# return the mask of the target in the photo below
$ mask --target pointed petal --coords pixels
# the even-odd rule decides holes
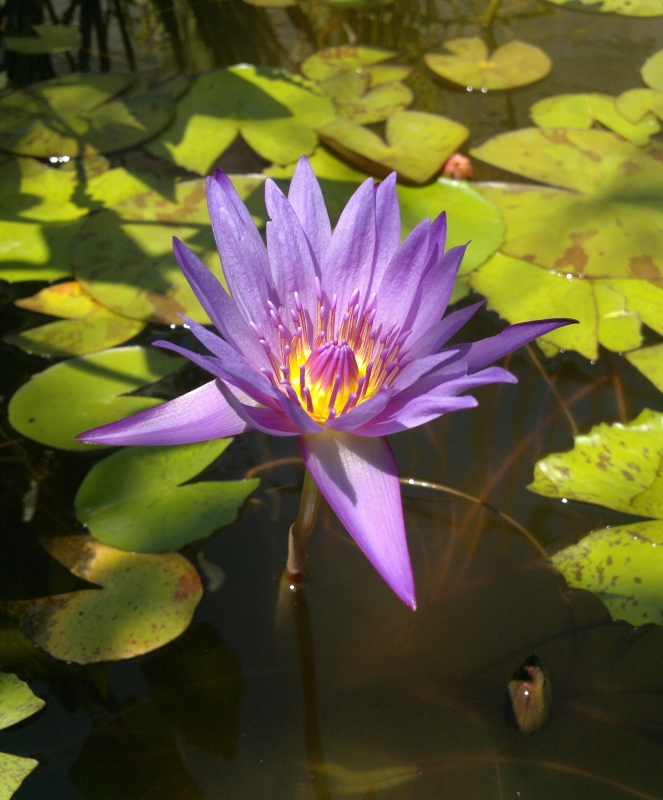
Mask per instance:
[[[306,156],[301,156],[290,184],[288,199],[297,216],[309,243],[314,257],[318,277],[321,277],[320,269],[332,235],[329,217],[320,187]]]
[[[360,404],[350,411],[326,423],[326,427],[333,430],[342,431],[351,431],[355,428],[364,424],[381,412],[387,405],[393,394],[392,390],[382,390],[372,397]]]
[[[400,210],[396,188],[396,172],[389,174],[376,188],[375,200],[376,204],[376,244],[373,277],[371,292],[379,290],[383,276],[388,265],[399,247],[401,235],[401,227]]]
[[[308,242],[295,211],[274,181],[267,179],[265,186],[265,199],[267,211],[271,219],[267,224],[267,242],[271,272],[280,302],[286,309],[286,317],[283,321],[286,328],[291,329],[292,322],[287,311],[295,310],[296,306],[294,295],[296,291],[304,308],[308,312],[311,325],[315,322],[316,299],[315,290],[315,270]]]
[[[228,175],[221,170],[217,168],[214,175],[214,179],[219,185],[233,205],[250,234],[256,239],[256,244],[260,239],[260,235],[246,206],[240,197]]]
[[[337,294],[337,327],[346,311],[350,297],[356,288],[360,291],[361,303],[365,303],[371,282],[376,233],[375,204],[375,195],[373,179],[369,177],[355,192],[344,209],[334,232],[325,256],[322,271],[322,287],[331,302],[333,295]]]
[[[436,353],[416,360],[407,365],[399,374],[393,384],[393,387],[396,392],[402,391],[411,385],[425,374],[438,367],[458,355],[460,351],[456,349],[449,349],[440,353]]]
[[[468,371],[473,372],[492,363],[525,344],[560,327],[571,324],[577,324],[577,320],[566,318],[533,321],[515,324],[496,335],[471,344],[466,355],[469,367]]]
[[[478,406],[478,402],[473,396],[451,397],[431,397],[424,395],[412,399],[409,403],[397,412],[391,414],[389,409],[360,428],[355,429],[354,434],[363,437],[385,436],[411,429],[430,422],[446,413]]]
[[[365,438],[346,433],[328,431],[320,435],[299,437],[300,447],[306,466],[319,489],[335,513],[378,572],[400,599],[412,609],[416,607],[414,583],[405,533],[400,488],[395,460],[388,442],[382,438]]]
[[[214,380],[180,397],[122,420],[92,429],[77,436],[77,440],[93,444],[116,445],[160,445],[183,444],[236,435],[250,428],[230,406],[219,389],[219,384]]]
[[[173,247],[175,256],[187,280],[210,319],[227,341],[246,358],[248,362],[257,368],[271,366],[263,348],[260,344],[256,335],[248,325],[227,293],[225,289],[216,277],[191,250],[174,236]]]
[[[235,397],[229,387],[220,382],[220,390],[235,414],[246,424],[249,429],[255,429],[270,435],[281,436],[291,436],[301,434],[301,430],[283,413],[270,408],[247,405]]]
[[[432,268],[442,257],[445,251],[447,232],[447,219],[446,212],[442,211],[432,223],[430,234],[428,256],[428,262]]]
[[[409,346],[406,348],[408,356],[417,359],[421,358],[438,351],[458,330],[465,325],[474,314],[486,302],[483,300],[477,303],[458,310],[448,315],[431,327]]]

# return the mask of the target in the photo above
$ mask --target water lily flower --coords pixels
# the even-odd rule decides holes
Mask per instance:
[[[209,211],[229,293],[193,252],[175,238],[174,253],[196,296],[223,339],[191,320],[183,319],[210,355],[195,353],[164,340],[154,344],[183,355],[214,377],[212,381],[170,402],[79,435],[80,441],[108,445],[170,445],[230,436],[252,429],[278,436],[296,436],[308,472],[334,512],[385,581],[408,606],[415,609],[415,590],[405,531],[397,466],[386,436],[427,423],[445,413],[477,406],[476,398],[461,393],[474,387],[495,382],[515,383],[517,379],[503,368],[487,366],[516,348],[574,320],[556,319],[516,324],[489,339],[442,349],[480,306],[480,302],[443,317],[465,249],[464,245],[445,251],[446,218],[443,212],[435,221],[424,220],[401,242],[400,214],[393,173],[377,186],[369,177],[351,197],[333,232],[319,185],[305,156],[296,167],[287,198],[272,180],[266,180],[267,246],[228,177],[219,170],[207,185]]]

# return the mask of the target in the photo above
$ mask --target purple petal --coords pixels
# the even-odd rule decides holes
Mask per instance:
[[[199,301],[215,326],[229,343],[237,350],[254,366],[270,368],[270,362],[256,336],[244,319],[222,285],[215,276],[190,249],[174,236],[173,247],[176,258],[187,280]]]
[[[383,276],[388,265],[399,247],[401,235],[401,224],[399,203],[396,191],[396,174],[395,172],[386,177],[384,181],[377,185],[375,192],[376,212],[376,243],[373,276],[371,291],[377,291],[380,287]]]
[[[413,340],[417,339],[427,330],[441,319],[446,309],[453,290],[454,283],[466,249],[466,244],[451,249],[432,267],[425,274],[421,282],[417,296],[412,304],[410,312],[404,326],[406,330],[411,328]]]
[[[559,318],[514,324],[495,336],[487,338],[471,344],[466,355],[470,372],[476,371],[535,339],[560,327],[571,324],[577,324],[577,320],[566,318]]]
[[[225,193],[228,198],[232,203],[247,229],[256,241],[256,244],[262,244],[262,240],[249,211],[239,195],[227,174],[217,168],[214,175],[214,179]]]
[[[390,408],[362,427],[355,429],[354,433],[359,436],[364,437],[386,436],[414,428],[432,421],[445,413],[475,407],[479,404],[473,396],[451,397],[440,397],[423,395],[413,399],[405,406],[397,412],[390,413]]]
[[[416,360],[407,365],[399,374],[393,384],[393,388],[398,392],[402,391],[426,374],[436,368],[458,355],[460,351],[456,349],[450,349],[442,352],[423,357]]]
[[[268,301],[276,299],[271,280],[267,252],[254,223],[247,225],[231,200],[216,180],[208,177],[207,184],[207,198],[212,227],[219,252],[226,281],[235,304],[247,323],[254,322],[272,348],[277,346],[276,335],[269,316]]]
[[[216,381],[212,381],[175,399],[122,420],[92,429],[77,436],[77,440],[93,444],[116,445],[161,445],[184,444],[237,435],[249,429],[245,421],[239,417],[224,398]]]
[[[297,293],[304,309],[314,316],[310,322],[315,323],[316,296],[315,291],[315,270],[308,242],[298,218],[290,204],[279,188],[272,180],[268,179],[265,185],[265,202],[271,221],[267,223],[267,236],[268,252],[272,275],[280,302],[288,311],[296,309],[295,293]],[[288,314],[283,322],[288,327],[292,324]]]
[[[425,219],[414,228],[394,255],[385,271],[377,296],[375,326],[396,323],[400,326],[405,322],[419,288],[423,271],[426,265],[430,224],[429,220]]]
[[[447,219],[446,212],[442,211],[432,223],[430,233],[428,255],[428,264],[432,267],[441,259],[445,251],[447,232]]]
[[[322,191],[306,156],[301,156],[290,184],[288,199],[297,216],[306,236],[315,260],[318,276],[321,277],[320,267],[322,263],[331,238],[331,226]]]
[[[369,177],[355,192],[342,212],[324,259],[322,271],[322,287],[330,301],[335,293],[337,297],[337,327],[347,309],[347,305],[353,292],[358,289],[360,293],[361,303],[365,303],[371,282],[376,233],[375,204],[375,195],[373,179]]]
[[[438,351],[460,328],[464,326],[474,314],[486,302],[483,300],[477,303],[458,310],[445,317],[430,328],[407,348],[407,355],[412,358],[417,359]]]
[[[235,397],[229,387],[220,382],[220,390],[235,414],[250,427],[270,435],[281,436],[290,436],[302,434],[300,428],[296,425],[283,413],[270,408],[251,406],[245,404]]]
[[[395,460],[389,444],[385,439],[356,437],[351,434],[328,431],[320,435],[299,437],[300,447],[306,466],[319,489],[335,513],[378,572],[402,601],[412,609],[416,608],[414,583],[405,534],[400,488]]]
[[[391,390],[386,389],[379,392],[350,411],[326,423],[326,427],[333,430],[342,431],[351,431],[355,428],[360,426],[372,419],[384,409],[393,395]]]

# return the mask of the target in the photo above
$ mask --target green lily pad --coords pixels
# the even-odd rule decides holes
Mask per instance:
[[[342,45],[321,50],[306,58],[300,66],[303,75],[309,79],[317,82],[321,82],[340,75],[352,73],[360,74],[373,65],[398,57],[398,52],[375,47],[348,45]],[[401,76],[389,78],[386,82],[400,80]]]
[[[364,125],[383,121],[396,111],[408,108],[415,98],[411,90],[399,81],[381,84],[370,90],[370,77],[368,73],[339,75],[320,84],[323,91],[331,97],[339,114],[358,124]]]
[[[133,75],[105,74],[75,74],[31,85],[0,99],[0,148],[14,153],[42,158],[67,156],[71,158],[88,156],[120,150],[136,145],[156,135],[170,123],[174,114],[174,106],[167,97],[156,92],[147,94],[121,94],[136,79]]]
[[[220,280],[224,279],[209,219],[204,178],[174,185],[174,200],[169,200],[156,190],[145,191],[89,218],[79,229],[73,242],[71,258],[75,276],[86,291],[101,304],[117,314],[133,318],[182,325],[181,313],[205,325],[210,322],[181,271],[172,250],[172,237],[177,236],[191,248]],[[263,177],[238,177],[232,179],[241,196],[246,199],[263,184]]]
[[[39,764],[37,760],[29,758],[25,758],[5,753],[0,753],[0,800],[10,800],[25,779]]]
[[[52,356],[76,356],[99,351],[121,344],[141,332],[145,326],[143,322],[118,315],[98,303],[84,291],[78,282],[72,281],[48,287],[32,297],[16,301],[16,305],[43,313],[66,318],[62,321],[50,323],[16,334],[4,337],[3,341],[19,347],[29,353]]]
[[[444,46],[454,55],[427,54],[424,59],[427,66],[438,75],[458,85],[480,89],[495,90],[509,89],[534,83],[547,75],[552,67],[552,62],[544,52],[535,46],[515,40],[509,42],[495,50],[490,56],[487,45],[481,38],[461,38],[444,42]]]
[[[395,169],[401,179],[414,183],[424,183],[438,173],[446,160],[469,136],[469,130],[459,123],[442,116],[421,112],[397,111],[388,118],[385,129],[386,142],[372,131],[343,118],[339,118],[317,130],[319,136],[328,145],[365,171],[380,176],[385,176]]]
[[[206,174],[239,133],[259,155],[278,164],[294,162],[303,154],[311,153],[318,142],[314,128],[333,119],[335,114],[330,98],[312,83],[284,71],[258,68],[248,65],[239,65],[226,69],[220,69],[198,76],[193,82],[191,89],[178,104],[174,123],[146,146],[150,152],[200,174]]]
[[[161,379],[174,372],[184,363],[183,359],[170,357],[157,349],[133,346],[107,350],[102,352],[61,362],[35,375],[12,396],[9,405],[9,422],[19,433],[46,445],[67,450],[87,450],[101,447],[74,441],[74,437],[85,430],[118,420],[143,410],[162,404],[162,400],[153,397],[125,396]]]
[[[44,700],[34,695],[27,684],[11,673],[0,672],[0,729],[5,729],[20,722],[38,712],[45,704]],[[21,757],[5,753],[0,753],[0,800],[9,800],[27,776],[38,766],[39,762],[34,759]]]
[[[647,146],[652,136],[660,132],[661,126],[647,107],[634,124],[623,114],[616,98],[606,95],[593,93],[591,94],[572,94],[549,97],[535,103],[530,110],[530,114],[535,124],[540,127],[565,127],[587,129],[597,122],[612,130],[635,145],[641,147]],[[622,104],[629,103],[627,98]]]
[[[44,54],[61,53],[80,47],[82,38],[78,30],[62,25],[33,25],[36,36],[30,37],[5,37],[4,42],[6,50],[27,54]]]
[[[470,152],[477,158],[535,181],[552,184],[560,188],[505,183],[475,185],[483,195],[497,204],[503,213],[507,226],[506,239],[501,249],[507,255],[529,261],[544,268],[592,277],[662,279],[663,271],[663,149],[652,144],[645,152],[607,131],[560,128],[530,128],[499,135]]]
[[[659,91],[663,91],[663,49],[661,49],[646,60],[641,69],[641,74],[644,82],[650,87]]]
[[[579,10],[609,13],[615,13],[619,15],[641,17],[650,17],[663,16],[663,0],[548,0],[552,3]]]
[[[656,388],[663,392],[663,345],[659,344],[630,352],[626,354],[626,359],[653,383]]]
[[[627,90],[615,99],[615,107],[619,114],[632,124],[636,125],[649,118],[652,114],[660,119],[663,119],[663,91],[659,91],[652,89],[640,89]]]
[[[76,516],[100,542],[125,550],[141,552],[160,552],[178,549],[191,542],[208,537],[214,531],[235,521],[240,506],[260,483],[258,479],[243,481],[205,481],[183,486],[218,458],[233,439],[220,439],[193,444],[158,447],[126,447],[95,465],[80,486],[75,501]]]
[[[296,0],[243,0],[247,3],[258,7],[271,8],[283,8],[297,5]]]
[[[3,610],[18,621],[21,631],[45,651],[56,658],[82,664],[131,658],[158,648],[180,635],[188,626],[202,594],[202,586],[197,571],[184,557],[176,553],[148,554],[127,552],[102,544],[89,535],[57,537],[42,540],[42,544],[52,556],[78,577],[102,587],[41,598],[2,604]]]

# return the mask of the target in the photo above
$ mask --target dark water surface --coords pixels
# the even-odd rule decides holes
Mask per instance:
[[[189,631],[163,649],[132,661],[83,667],[63,664],[40,652],[5,620],[0,645],[0,662],[26,680],[47,703],[40,714],[0,734],[0,750],[37,758],[41,763],[16,794],[17,800],[303,800],[339,797],[433,800],[615,800],[663,797],[663,628],[613,622],[599,600],[584,592],[570,592],[525,536],[486,507],[430,489],[403,486],[406,521],[418,592],[419,610],[410,613],[390,592],[328,509],[323,509],[310,546],[310,568],[303,596],[278,595],[289,526],[296,516],[303,473],[298,463],[296,441],[251,433],[239,437],[205,479],[241,478],[252,469],[263,481],[238,522],[185,554],[200,565],[199,553],[226,573],[222,587],[204,595]],[[639,68],[647,56],[663,45],[663,21],[569,11],[538,3],[507,6],[489,33],[499,43],[514,37],[542,47],[555,63],[551,75],[530,88],[478,97],[440,85],[421,64],[421,54],[443,38],[477,34],[480,8],[397,2],[378,11],[338,11],[362,43],[399,47],[418,70],[409,81],[418,94],[416,108],[443,113],[468,125],[473,146],[500,132],[529,124],[528,109],[539,98],[564,92],[603,91],[614,95],[640,84]],[[537,458],[573,446],[570,422],[526,351],[521,349],[509,362],[521,383],[477,389],[480,408],[451,414],[412,432],[391,437],[402,477],[444,484],[481,498],[518,520],[551,553],[604,525],[628,521],[624,515],[572,502],[566,505],[526,492]],[[54,452],[14,435],[5,419],[8,398],[47,362],[2,344],[0,376],[5,438],[20,443],[0,448],[2,476],[1,600],[37,597],[83,586],[38,546],[37,537],[78,531],[71,504],[79,483],[100,455]],[[582,433],[600,421],[630,420],[645,407],[663,411],[663,398],[624,358],[604,352],[595,366],[573,353],[542,360]],[[506,686],[515,668],[536,651],[551,677],[553,707],[549,725],[533,737],[524,738],[504,720]],[[313,49],[282,11],[260,14],[267,63],[288,65]],[[10,301],[33,294],[42,284],[3,285],[2,335],[37,324],[41,317],[15,308]],[[30,470],[43,476],[36,515],[30,524],[21,523],[21,498],[29,486]],[[463,340],[492,335],[504,323],[485,310],[463,332]],[[235,35],[231,61],[258,59],[263,39]],[[255,159],[239,146],[224,157],[232,171],[256,169]],[[202,379],[192,366],[164,388],[178,394]],[[319,46],[345,40],[343,26],[318,39]],[[222,47],[215,63],[229,63]],[[160,338],[155,328],[140,341]],[[479,166],[481,179],[496,174]],[[221,44],[233,31],[219,30]]]

